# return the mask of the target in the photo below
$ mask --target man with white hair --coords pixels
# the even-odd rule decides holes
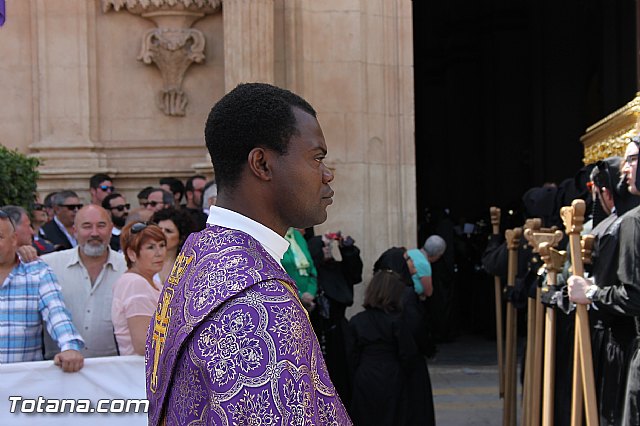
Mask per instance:
[[[417,271],[412,277],[414,284],[414,288],[417,294],[423,299],[432,295],[433,290],[431,264],[439,260],[446,250],[446,243],[444,239],[437,235],[432,235],[426,241],[423,247],[419,249],[412,249],[407,252],[410,258],[412,259]]]
[[[127,269],[123,255],[110,249],[109,244],[113,225],[109,213],[102,207],[95,205],[88,205],[79,210],[75,218],[74,231],[78,246],[68,250],[43,255],[42,259],[51,267],[59,281],[65,302],[72,315],[73,323],[85,340],[85,347],[82,352],[85,357],[95,357],[117,355],[117,348],[113,332],[111,317],[112,285]],[[56,348],[49,336],[45,336],[45,358],[52,358],[55,354]]]

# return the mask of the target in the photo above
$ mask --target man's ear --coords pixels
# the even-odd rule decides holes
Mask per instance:
[[[248,162],[251,173],[261,180],[270,181],[272,177],[271,164],[272,153],[261,147],[256,147],[250,151],[248,158]]]

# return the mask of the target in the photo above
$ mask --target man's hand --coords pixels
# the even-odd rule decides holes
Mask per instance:
[[[17,250],[17,253],[24,264],[25,263],[29,263],[37,259],[38,257],[36,249],[33,246],[29,245],[22,245],[24,246],[20,246]]]
[[[84,363],[84,359],[83,355],[79,352],[75,350],[66,350],[55,355],[54,360],[54,364],[58,366],[65,372],[77,372],[82,368]]]
[[[301,297],[301,301],[303,305],[307,310],[307,311],[312,312],[315,307],[315,305],[314,298],[310,293],[307,292],[303,293]]]
[[[580,276],[572,275],[568,280],[568,289],[569,299],[574,303],[586,305],[591,304],[591,300],[588,299],[585,294],[588,288],[593,284],[591,281]]]

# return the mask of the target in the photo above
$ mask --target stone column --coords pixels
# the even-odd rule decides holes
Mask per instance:
[[[93,136],[92,120],[97,111],[94,96],[96,83],[90,72],[90,68],[95,65],[94,51],[93,24],[95,18],[93,4],[85,1],[32,0],[33,44],[34,65],[33,69],[34,107],[36,114],[34,121],[34,141],[30,148],[45,162],[40,172],[45,176],[50,173],[77,174],[82,168],[94,172],[104,167],[104,159],[95,151],[98,147]],[[77,159],[72,170],[66,170],[69,165],[69,158]]]
[[[224,41],[225,79],[225,88],[227,92],[233,89],[237,84],[245,82],[257,82],[274,83],[274,0],[223,0]]]

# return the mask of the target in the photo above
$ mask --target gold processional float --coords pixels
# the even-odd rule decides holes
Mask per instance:
[[[583,163],[587,165],[611,156],[624,156],[625,149],[631,137],[640,134],[640,127],[639,123],[640,113],[640,91],[633,100],[621,108],[589,127],[586,132],[580,139],[584,147],[584,154]]]

